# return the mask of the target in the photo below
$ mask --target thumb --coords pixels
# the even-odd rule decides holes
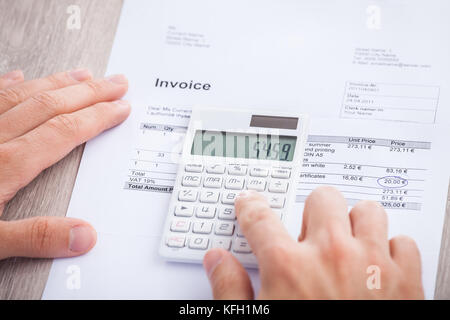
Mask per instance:
[[[221,249],[212,249],[205,255],[203,263],[212,287],[214,299],[223,300],[246,300],[253,299],[254,295],[250,279],[246,271],[236,258],[228,251]]]
[[[88,223],[77,219],[53,217],[41,217],[29,219],[9,222],[0,221],[0,259],[11,257],[53,258],[78,256],[87,252],[95,245],[97,237],[96,232]]]

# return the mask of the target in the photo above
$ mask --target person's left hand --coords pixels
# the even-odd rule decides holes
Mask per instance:
[[[6,204],[18,191],[29,183],[42,171],[61,159],[77,146],[125,120],[131,111],[128,102],[119,100],[128,90],[128,81],[124,76],[118,75],[103,79],[93,80],[90,72],[84,69],[60,73],[45,78],[24,82],[24,77],[21,71],[12,72],[0,77],[0,217]],[[96,231],[87,223],[78,219],[50,217],[41,217],[12,222],[0,221],[0,260],[9,257],[64,257],[75,256],[88,252],[96,243]]]

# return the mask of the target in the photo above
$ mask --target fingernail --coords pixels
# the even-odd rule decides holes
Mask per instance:
[[[223,256],[221,251],[219,250],[213,250],[209,252],[208,252],[206,256],[204,261],[204,265],[208,278],[209,278],[217,267],[222,262]]]
[[[19,70],[15,70],[15,71],[10,72],[2,76],[2,78],[11,81],[15,81],[23,78],[23,72]]]
[[[119,75],[113,75],[106,78],[109,81],[116,84],[124,84],[128,82],[127,78],[123,75],[121,74],[117,74]]]
[[[70,234],[70,238],[69,247],[70,251],[75,252],[85,252],[92,247],[96,240],[96,234],[92,227],[86,226],[76,226],[71,229]]]
[[[74,80],[79,81],[84,81],[88,80],[92,78],[92,75],[90,71],[86,69],[77,69],[69,72],[69,76],[73,78]]]

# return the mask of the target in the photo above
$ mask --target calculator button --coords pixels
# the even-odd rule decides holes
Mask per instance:
[[[201,176],[193,175],[184,175],[182,181],[182,186],[189,187],[199,187],[201,183]]]
[[[181,248],[185,246],[186,238],[184,235],[170,235],[169,237],[168,235],[166,242],[167,246],[177,248]]]
[[[244,178],[238,177],[228,177],[225,184],[225,188],[227,189],[238,190],[242,190],[244,186]]]
[[[214,218],[216,213],[216,207],[212,206],[205,205],[200,207],[197,210],[196,216],[199,218],[203,218],[210,219]]]
[[[271,195],[268,196],[268,201],[270,205],[271,208],[276,208],[280,209],[284,207],[285,203],[285,197],[281,196]]]
[[[228,172],[230,175],[234,175],[241,176],[246,175],[247,171],[247,166],[237,165],[230,165],[228,168]]]
[[[231,240],[229,239],[214,239],[213,242],[212,247],[215,248],[221,248],[225,250],[230,250],[231,246]]]
[[[193,226],[193,233],[206,234],[210,234],[212,231],[213,223],[209,222],[195,222]]]
[[[179,198],[178,196],[179,201],[194,202],[197,200],[198,195],[198,191],[190,189],[183,189],[179,191]]]
[[[217,235],[232,236],[234,232],[234,222],[220,222],[216,224],[215,230],[215,234]]]
[[[215,164],[206,167],[206,172],[212,174],[224,174],[225,172],[225,166],[219,164]]]
[[[272,171],[272,176],[273,178],[284,179],[289,179],[291,175],[291,171],[288,169],[275,169],[273,170]]]
[[[195,173],[202,173],[203,171],[203,165],[201,164],[196,164],[192,163],[190,164],[186,164],[185,169],[186,172]]]
[[[233,251],[237,253],[251,253],[252,251],[246,239],[238,238],[234,241],[233,247]]]
[[[235,192],[231,192],[227,191],[228,192],[224,192],[222,196],[222,203],[225,204],[230,204],[234,205],[235,199],[236,199],[238,195],[239,194]]]
[[[287,181],[279,180],[272,180],[269,185],[269,192],[276,193],[286,193],[288,189],[288,185],[289,185]]]
[[[256,178],[252,178],[248,180],[247,185],[247,189],[261,192],[265,190],[266,186],[266,182],[264,179]]]
[[[269,170],[265,168],[252,168],[250,171],[250,175],[254,177],[267,177],[269,173]]]
[[[239,225],[240,224],[236,224],[236,233],[237,237],[244,237],[244,235]]]
[[[203,182],[204,187],[209,188],[221,188],[223,179],[222,177],[208,176],[204,178],[204,184]]]
[[[184,217],[189,217],[193,216],[194,211],[194,207],[192,205],[186,204],[182,204],[184,205],[177,205],[175,208],[175,216]]]
[[[216,203],[218,202],[220,193],[217,191],[202,191],[201,195],[200,200],[202,203]]]
[[[219,213],[218,218],[224,220],[236,220],[235,209],[234,207],[224,207],[220,209]]]
[[[172,222],[170,230],[174,232],[182,232],[186,233],[189,231],[190,227],[190,221],[186,219],[174,219]]]
[[[189,244],[189,248],[194,249],[206,250],[208,248],[209,240],[208,238],[204,237],[194,237],[190,239]]]

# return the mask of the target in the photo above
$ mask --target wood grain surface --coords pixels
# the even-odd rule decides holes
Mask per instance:
[[[15,69],[23,69],[27,79],[37,78],[59,71],[88,66],[96,76],[103,76],[107,65],[122,5],[122,0],[0,0],[0,74]],[[84,147],[79,147],[58,163],[45,171],[27,187],[20,191],[17,195],[7,206],[2,219],[9,220],[45,215],[52,216],[65,216]],[[15,258],[0,262],[0,299],[40,299],[46,282],[52,260]],[[435,297],[439,299],[450,299],[450,225],[449,220],[450,198],[447,204],[447,215],[444,229]],[[81,9],[81,30],[68,30],[66,24],[69,17],[66,9],[71,5],[78,5]]]

